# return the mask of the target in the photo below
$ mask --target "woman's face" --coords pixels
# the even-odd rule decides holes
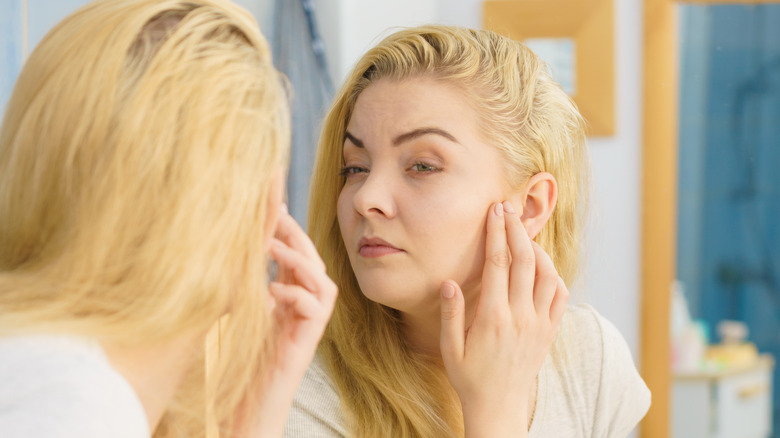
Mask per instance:
[[[415,78],[399,81],[382,79],[367,87],[359,96],[348,126],[343,148],[345,183],[338,200],[338,220],[350,261],[363,293],[371,300],[407,313],[439,309],[439,287],[444,280],[453,279],[459,283],[467,297],[478,290],[484,261],[485,219],[491,203],[502,201],[508,192],[500,152],[481,137],[478,114],[463,93],[443,82],[428,78]]]

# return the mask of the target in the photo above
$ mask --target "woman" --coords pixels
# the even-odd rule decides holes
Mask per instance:
[[[324,123],[311,194],[310,233],[341,293],[320,349],[297,394],[286,430],[287,437],[445,437],[450,436],[625,437],[634,427],[649,407],[649,392],[636,371],[627,346],[617,330],[587,305],[566,309],[567,287],[576,277],[581,225],[587,203],[589,165],[582,120],[570,98],[548,76],[543,63],[523,45],[487,31],[432,26],[404,30],[390,36],[364,55],[346,81]]]
[[[282,78],[272,65],[269,48],[248,13],[223,0],[115,0],[90,3],[58,24],[35,49],[21,73],[9,103],[0,134],[0,381],[0,428],[4,437],[77,437],[205,436],[208,428],[213,436],[281,436],[288,407],[329,317],[336,291],[310,241],[283,208],[284,176],[289,150],[289,111]],[[267,295],[269,250],[281,273],[270,288],[274,300]]]

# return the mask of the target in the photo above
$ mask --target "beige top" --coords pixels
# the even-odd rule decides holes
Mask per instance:
[[[592,437],[605,438],[625,438],[644,416],[650,405],[650,392],[637,371],[626,342],[614,326],[588,305],[578,305],[567,310],[560,327],[556,341],[539,373],[537,402],[533,422],[529,431],[529,438],[549,438],[553,437],[578,438]],[[296,396],[287,423],[284,436],[288,438],[333,438],[348,437],[338,393],[319,358],[315,359],[307,372]]]

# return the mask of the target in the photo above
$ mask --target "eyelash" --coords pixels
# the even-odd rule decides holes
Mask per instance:
[[[441,171],[441,169],[433,165],[423,162],[417,162],[413,164],[412,169],[414,169],[418,167],[423,167],[427,168],[427,170],[423,170],[419,169],[415,171],[417,172],[422,173],[432,173],[436,172]]]
[[[432,173],[441,171],[441,169],[433,165],[423,162],[416,162],[410,168],[414,170],[419,173]],[[367,173],[370,171],[368,169],[356,166],[345,166],[339,171],[339,175],[346,177],[351,175],[355,175],[361,173]]]
[[[340,170],[339,174],[346,177],[360,173],[366,172],[367,174],[368,170],[367,169],[356,166],[345,166]]]

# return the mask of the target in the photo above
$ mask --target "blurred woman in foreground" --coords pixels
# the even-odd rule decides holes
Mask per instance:
[[[21,73],[5,113],[0,138],[0,380],[0,428],[5,436],[90,437],[205,436],[208,429],[223,436],[280,436],[293,393],[313,355],[337,293],[310,241],[283,208],[284,178],[289,152],[289,111],[283,80],[272,65],[270,50],[249,14],[223,0],[121,0],[92,2],[59,23],[35,49]],[[279,277],[268,287],[268,252],[278,263]]]

